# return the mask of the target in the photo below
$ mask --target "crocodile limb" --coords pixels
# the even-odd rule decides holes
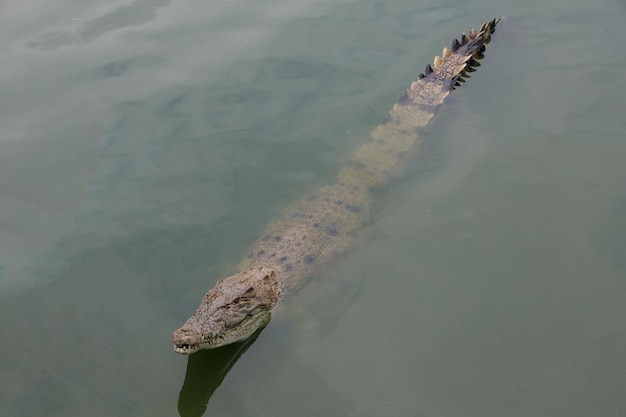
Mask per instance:
[[[213,348],[246,339],[270,320],[271,312],[286,294],[296,289],[321,266],[345,251],[352,245],[355,233],[366,222],[373,189],[385,183],[392,172],[396,172],[402,165],[402,158],[418,140],[420,129],[427,125],[442,102],[478,64],[500,19],[494,19],[483,24],[479,30],[472,29],[453,41],[450,49],[444,48],[441,57],[437,56],[392,108],[385,122],[374,129],[368,142],[359,148],[348,164],[339,171],[335,180],[311,196],[295,204],[286,215],[271,224],[240,266],[242,272],[219,281],[203,298],[199,307],[183,326],[173,333],[174,350],[181,354],[189,354],[202,349]]]

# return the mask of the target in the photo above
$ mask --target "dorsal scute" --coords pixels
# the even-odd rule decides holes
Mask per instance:
[[[438,87],[442,93],[453,90],[469,77],[468,73],[475,71],[475,67],[480,66],[479,60],[484,57],[485,45],[489,43],[496,26],[501,19],[493,19],[482,24],[479,31],[472,27],[467,34],[463,33],[460,39],[453,39],[450,48],[444,47],[441,56],[435,56],[432,64],[428,64],[425,68],[424,73],[419,74],[418,79],[412,83],[406,94],[411,99],[405,103],[415,102],[414,98],[424,99],[428,94],[418,94],[421,88],[430,82],[434,87],[429,87],[430,95],[434,94],[433,88]],[[432,99],[437,103],[440,99]]]

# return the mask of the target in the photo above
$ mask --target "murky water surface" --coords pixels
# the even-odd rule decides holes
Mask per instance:
[[[0,416],[331,416],[626,416],[626,104],[625,1],[563,2],[431,1],[201,1],[135,0],[119,1],[37,0],[3,2],[0,12],[0,298]],[[428,61],[461,32],[492,17],[508,15],[479,70],[441,109],[402,177],[378,193],[371,222],[360,234],[356,250],[300,292],[292,296],[254,343],[185,358],[173,353],[169,335],[194,310],[203,293],[218,279],[230,274],[267,223],[298,198],[329,182]]]

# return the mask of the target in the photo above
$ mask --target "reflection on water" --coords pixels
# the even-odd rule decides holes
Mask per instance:
[[[178,412],[181,417],[198,417],[204,415],[210,398],[219,386],[230,369],[254,342],[263,329],[260,329],[245,341],[216,349],[202,351],[189,356],[185,378],[179,397],[178,406]]]

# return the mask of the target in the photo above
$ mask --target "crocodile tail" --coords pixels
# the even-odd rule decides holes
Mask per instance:
[[[422,79],[426,82],[433,80],[442,80],[449,81],[445,84],[452,90],[467,78],[469,78],[468,73],[475,71],[475,67],[480,66],[479,60],[483,59],[486,46],[491,40],[491,36],[495,31],[496,25],[502,20],[499,18],[483,23],[479,31],[474,28],[470,29],[469,34],[463,33],[460,39],[453,39],[450,49],[444,48],[441,57],[436,55],[433,65],[427,65],[425,72],[419,75],[417,79]],[[454,67],[454,71],[451,73],[448,67]]]
[[[450,91],[457,87],[469,77],[468,73],[476,71],[476,67],[480,66],[479,60],[484,59],[485,46],[491,41],[491,37],[501,19],[494,19],[482,24],[479,31],[471,27],[469,34],[463,33],[460,40],[454,39],[450,48],[443,48],[442,56],[436,56],[432,65],[428,63],[424,72],[419,75],[417,81],[413,82],[407,92],[408,98],[415,98],[413,92],[421,90],[421,84],[435,84],[439,86],[442,91]]]
[[[427,65],[424,72],[419,75],[417,80],[413,82],[400,102],[404,101],[419,105],[431,106],[440,104],[448,94],[468,78],[470,73],[475,71],[475,67],[480,66],[479,60],[483,58],[486,46],[490,41],[496,27],[502,19],[498,18],[484,23],[479,30],[471,28],[468,34],[463,33],[460,39],[454,39],[450,48],[444,48],[441,56],[436,56],[433,63]]]
[[[471,27],[469,36],[463,33],[461,37],[461,41],[454,39],[450,50],[444,47],[443,55],[450,55],[448,51],[453,52],[456,46],[456,51],[462,55],[468,57],[465,68],[455,78],[454,83],[449,87],[453,91],[461,82],[465,82],[465,78],[469,78],[468,72],[474,72],[476,67],[480,66],[479,60],[483,59],[486,46],[491,40],[491,36],[495,31],[496,26],[502,19],[498,18],[484,23],[478,31]]]

